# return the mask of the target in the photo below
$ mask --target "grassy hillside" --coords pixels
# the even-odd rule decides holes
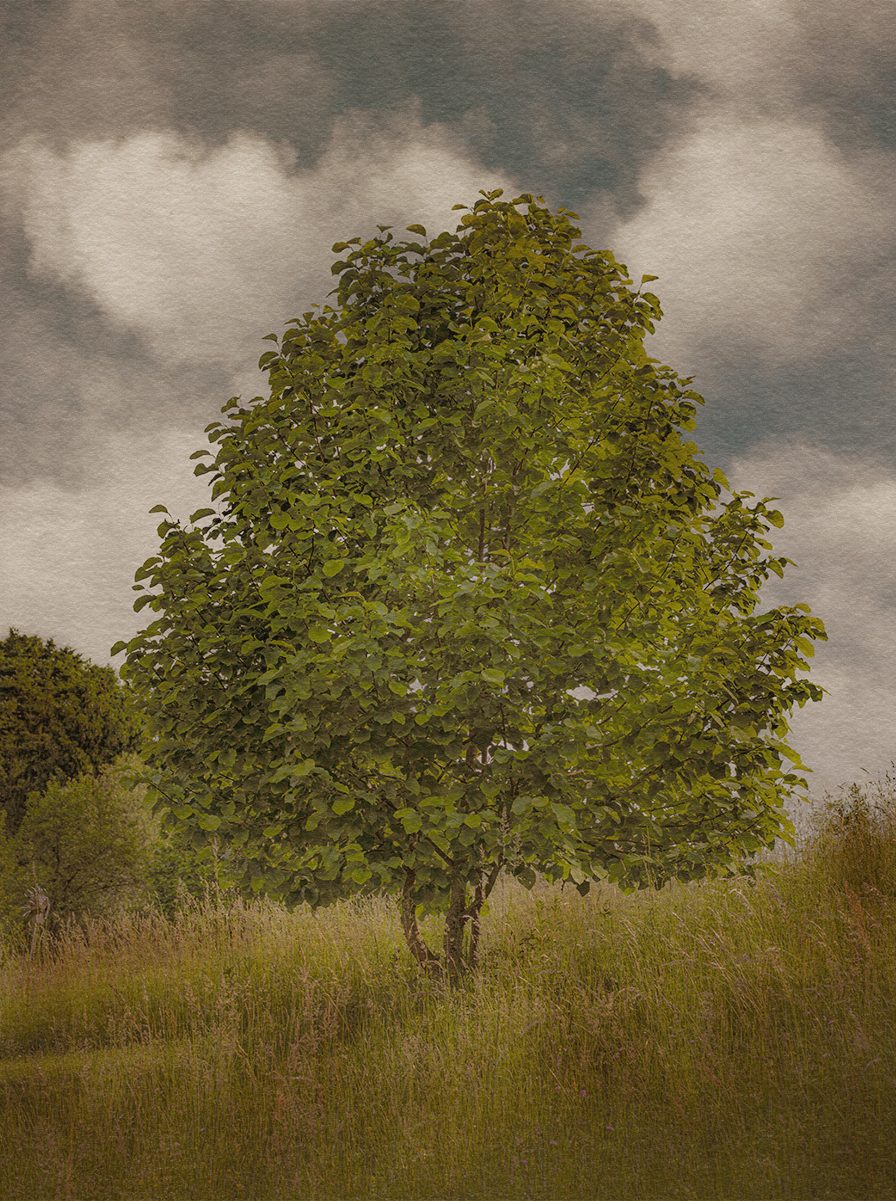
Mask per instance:
[[[799,854],[778,861],[755,887],[744,880],[683,887],[629,897],[599,888],[588,897],[539,884],[530,894],[510,882],[496,889],[483,930],[485,963],[468,987],[453,994],[412,974],[393,905],[383,901],[291,915],[273,904],[221,901],[183,909],[174,920],[138,914],[72,928],[35,956],[9,956],[0,970],[0,1195],[13,1199],[343,1199],[576,1199],[869,1199],[896,1197],[896,808],[891,791],[870,798],[854,788]]]

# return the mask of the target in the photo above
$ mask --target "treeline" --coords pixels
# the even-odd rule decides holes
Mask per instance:
[[[218,865],[208,848],[196,850],[182,831],[165,829],[146,801],[145,786],[133,786],[132,778],[142,768],[139,752],[145,735],[143,718],[113,669],[92,664],[74,651],[13,630],[0,645],[0,946],[20,950],[38,927],[54,932],[72,920],[152,907],[171,917],[182,893],[200,896],[218,879]]]

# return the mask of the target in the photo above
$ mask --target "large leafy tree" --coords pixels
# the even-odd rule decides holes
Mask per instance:
[[[68,781],[84,773],[92,773],[113,762],[119,755],[138,749],[143,737],[143,720],[128,689],[123,687],[112,668],[93,664],[71,649],[11,629],[6,639],[0,643],[0,803],[6,813],[6,832],[15,833],[23,820],[28,794],[43,791],[52,780]]]
[[[531,886],[538,873],[579,886],[606,879],[627,888],[731,870],[790,830],[782,802],[802,780],[783,765],[803,766],[783,741],[792,705],[821,699],[822,690],[798,676],[824,628],[804,604],[756,614],[760,585],[786,566],[762,537],[782,516],[744,492],[721,504],[724,476],[709,473],[681,432],[692,430],[699,396],[644,351],[643,338],[662,314],[656,297],[636,288],[612,255],[583,247],[566,209],[554,214],[527,194],[507,203],[483,192],[454,233],[394,243],[391,235],[336,244],[337,304],[297,319],[259,365],[269,373],[270,397],[224,405],[230,421],[211,425],[213,492],[225,505],[160,525],[161,551],[136,574],[157,590],[137,600],[160,615],[129,644],[123,674],[141,691],[156,739],[150,747],[156,794],[176,819],[233,847],[243,863],[242,885],[318,905],[350,891],[394,890],[409,947],[420,964],[458,974],[475,959],[481,908],[502,869]],[[446,915],[441,952],[425,944],[417,919],[434,910]]]

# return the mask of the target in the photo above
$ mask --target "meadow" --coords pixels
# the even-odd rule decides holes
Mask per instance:
[[[652,1198],[748,1201],[896,1198],[896,786],[889,777],[875,792],[852,787],[793,851],[768,861],[756,883],[737,878],[630,895],[600,887],[584,898],[569,888],[498,884],[483,923],[481,969],[457,991],[414,974],[393,903],[383,898],[292,914],[272,903],[210,894],[204,903],[184,903],[172,920],[150,911],[76,924],[39,942],[34,958],[8,951],[0,967],[0,1195],[11,1200],[228,1201],[462,1201],[648,1201]]]

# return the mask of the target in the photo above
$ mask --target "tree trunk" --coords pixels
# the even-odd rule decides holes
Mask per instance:
[[[451,985],[455,986],[463,974],[467,966],[466,956],[464,955],[465,927],[468,916],[466,909],[466,884],[458,878],[452,884],[448,912],[445,919],[443,964]]]
[[[470,932],[468,964],[470,972],[475,971],[480,929],[480,916],[485,897],[481,876],[475,888],[473,900],[468,910],[468,914],[470,921]]]
[[[401,900],[401,919],[403,931],[409,948],[419,967],[429,975],[444,974],[452,988],[457,987],[464,975],[475,970],[480,930],[480,916],[484,904],[491,892],[504,864],[503,857],[493,866],[488,877],[481,871],[469,905],[466,882],[456,877],[452,882],[443,938],[443,952],[441,957],[430,950],[423,939],[416,920],[415,873],[407,869]],[[469,921],[469,938],[465,935]]]
[[[427,946],[421,935],[416,918],[416,906],[414,893],[415,875],[413,871],[407,870],[401,901],[401,918],[402,928],[409,948],[420,968],[430,974],[437,972],[441,966],[439,958]]]

